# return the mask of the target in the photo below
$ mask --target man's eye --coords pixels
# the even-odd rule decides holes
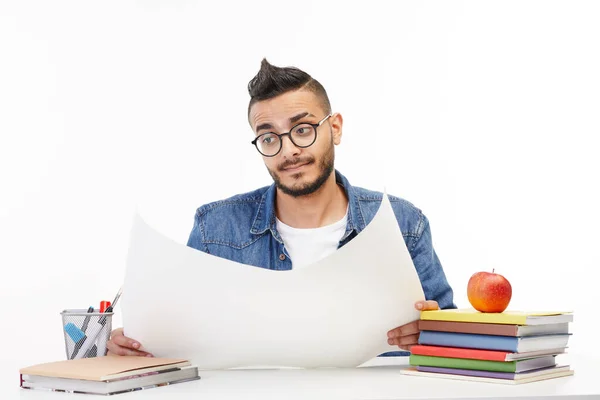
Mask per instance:
[[[275,139],[274,135],[264,135],[261,139],[261,143],[265,145],[269,145],[274,144],[276,140]]]
[[[312,126],[308,125],[302,125],[295,129],[295,134],[302,136],[304,136],[312,134]]]

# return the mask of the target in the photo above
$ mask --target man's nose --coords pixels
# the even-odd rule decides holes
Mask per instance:
[[[281,155],[287,158],[290,157],[294,156],[300,153],[300,148],[299,148],[292,142],[289,134],[282,137],[281,138],[282,142]]]

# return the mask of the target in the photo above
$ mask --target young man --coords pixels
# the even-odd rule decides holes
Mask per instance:
[[[260,70],[247,86],[251,97],[248,110],[248,120],[255,134],[252,144],[262,157],[274,183],[270,186],[202,206],[197,211],[193,228],[188,241],[189,246],[208,253],[242,263],[273,270],[286,270],[303,267],[325,257],[354,238],[375,216],[383,194],[352,186],[344,176],[334,169],[334,147],[341,142],[343,119],[339,113],[332,113],[327,93],[321,84],[306,73],[296,68],[277,68],[263,59]],[[417,271],[427,300],[416,304],[417,309],[455,308],[453,294],[433,247],[428,220],[421,211],[405,200],[390,195],[390,201]],[[148,355],[137,341],[124,336],[121,328],[114,331],[108,346],[110,352],[121,355]],[[417,343],[419,331],[417,321],[388,331],[388,343],[406,349]],[[405,355],[405,352],[391,352],[384,355]]]

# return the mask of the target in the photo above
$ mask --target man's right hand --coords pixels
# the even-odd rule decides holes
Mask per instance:
[[[140,343],[123,335],[123,328],[118,328],[113,330],[111,334],[111,339],[107,343],[108,355],[129,356],[144,356],[153,357],[153,355],[147,352],[143,351]]]

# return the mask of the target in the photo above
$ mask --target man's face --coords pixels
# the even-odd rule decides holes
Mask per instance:
[[[284,193],[296,197],[312,194],[320,188],[332,173],[334,166],[334,145],[340,144],[342,120],[340,114],[335,114],[317,128],[316,140],[310,147],[302,148],[295,146],[287,135],[283,138],[281,151],[273,157],[263,157],[265,164],[277,187]],[[316,124],[328,115],[314,93],[304,90],[298,90],[285,93],[274,98],[255,103],[250,110],[249,121],[257,136],[269,132],[281,134],[287,132],[299,123],[307,123]]]

